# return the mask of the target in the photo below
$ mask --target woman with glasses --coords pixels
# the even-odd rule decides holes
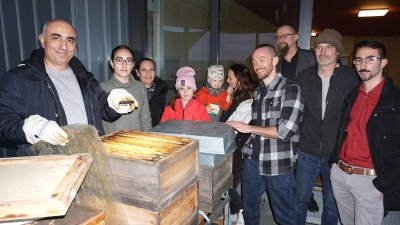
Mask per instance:
[[[136,74],[135,79],[140,80],[145,86],[147,90],[151,116],[152,118],[152,127],[153,127],[159,124],[166,105],[166,95],[168,91],[168,86],[165,82],[155,75],[156,71],[156,66],[154,60],[147,58],[141,58],[136,65]]]
[[[134,96],[137,102],[138,107],[132,112],[128,114],[122,115],[120,119],[112,123],[103,120],[103,124],[106,134],[122,130],[147,131],[151,129],[152,125],[148,99],[147,91],[143,83],[134,79],[133,75],[131,73],[135,64],[133,51],[127,46],[121,45],[114,48],[111,55],[110,64],[111,67],[114,72],[111,78],[107,81],[102,82],[101,86],[105,91],[109,92],[114,89],[123,88]]]

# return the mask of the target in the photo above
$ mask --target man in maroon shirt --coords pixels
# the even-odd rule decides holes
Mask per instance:
[[[393,83],[391,78],[381,72],[388,63],[385,46],[376,40],[364,40],[355,46],[353,63],[361,80],[362,84],[351,92],[345,100],[346,106],[338,136],[338,143],[334,150],[329,162],[332,166],[331,175],[332,190],[337,204],[341,222],[345,224],[381,224],[385,210],[400,210],[400,204],[400,100],[400,90]]]

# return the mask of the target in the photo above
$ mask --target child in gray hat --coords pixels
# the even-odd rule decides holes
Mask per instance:
[[[220,118],[221,114],[221,109],[226,111],[230,106],[232,102],[232,90],[227,91],[223,85],[224,81],[224,70],[222,65],[213,65],[208,68],[207,79],[207,84],[200,89],[196,95],[198,101],[205,105],[212,121],[214,122],[218,122]]]

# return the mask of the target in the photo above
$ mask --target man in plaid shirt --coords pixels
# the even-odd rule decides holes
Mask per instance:
[[[296,212],[294,208],[294,191],[295,185],[293,171],[293,164],[296,160],[297,146],[299,139],[300,132],[299,127],[304,107],[300,89],[295,82],[285,78],[275,70],[279,59],[273,46],[267,44],[263,44],[256,47],[252,56],[252,62],[254,70],[261,82],[254,94],[253,109],[253,119],[251,125],[246,124],[241,122],[233,121],[227,123],[240,132],[252,134],[248,144],[242,151],[245,157],[242,178],[242,188],[243,216],[246,224],[259,224],[259,216],[260,218],[259,205],[261,196],[267,189],[275,219],[278,223],[287,225],[296,224]]]

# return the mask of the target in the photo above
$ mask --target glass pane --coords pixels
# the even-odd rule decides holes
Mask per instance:
[[[226,73],[228,67],[234,63],[243,63],[253,72],[251,61],[251,56],[255,47],[260,44],[271,44],[276,46],[275,35],[274,31],[275,27],[272,24],[258,16],[241,5],[233,1],[221,1],[221,8],[220,12],[221,14],[220,37],[220,64],[224,66]]]
[[[162,78],[166,80],[175,80],[176,71],[181,67],[188,66],[192,67],[197,72],[195,77],[197,82],[206,82],[206,73],[209,61],[209,0],[169,0],[160,2],[161,13],[160,26],[160,45],[158,49],[160,58],[159,73]]]

